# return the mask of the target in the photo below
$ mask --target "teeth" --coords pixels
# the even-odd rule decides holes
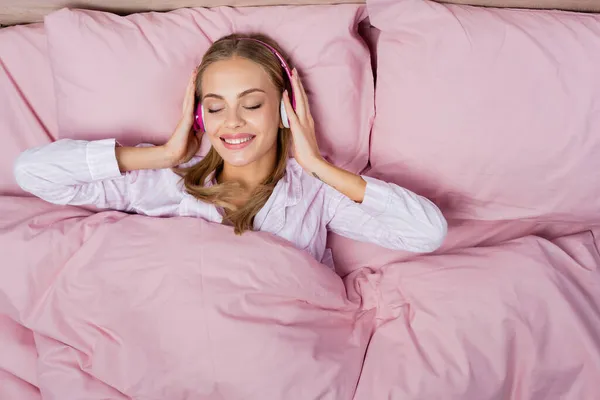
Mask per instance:
[[[253,138],[251,137],[247,137],[249,138],[239,139],[224,139],[225,142],[229,144],[239,144],[247,142],[251,140]]]

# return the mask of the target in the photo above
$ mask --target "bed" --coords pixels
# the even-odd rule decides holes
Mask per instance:
[[[0,327],[0,400],[57,399],[222,399],[301,400],[458,399],[597,400],[600,396],[600,75],[600,6],[592,0],[507,0],[434,2],[425,0],[311,1],[80,1],[7,0],[0,8],[0,77]],[[21,151],[63,138],[90,140],[114,137],[124,144],[163,143],[178,118],[185,80],[212,41],[233,31],[261,31],[273,36],[289,53],[307,85],[323,156],[348,170],[395,182],[435,201],[449,221],[448,235],[442,247],[432,254],[420,255],[386,249],[329,234],[335,272],[284,240],[260,231],[234,236],[230,228],[194,218],[156,218],[107,210],[53,205],[26,194],[14,181],[13,164]]]

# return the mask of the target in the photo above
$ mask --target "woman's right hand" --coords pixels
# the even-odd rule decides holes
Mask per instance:
[[[183,105],[182,116],[176,128],[168,142],[162,146],[166,152],[169,159],[173,167],[189,161],[196,153],[199,149],[200,145],[200,140],[193,128],[195,116],[195,91],[196,85],[197,69],[195,69],[187,84]]]

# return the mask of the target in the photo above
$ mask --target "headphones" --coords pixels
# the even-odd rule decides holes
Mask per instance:
[[[292,108],[296,109],[294,92],[291,83],[292,73],[290,68],[281,54],[274,48],[268,44],[260,40],[252,38],[241,38],[238,40],[247,40],[256,42],[262,45],[271,51],[279,60],[284,71],[287,76],[290,83],[290,97]],[[205,132],[204,116],[204,109],[200,101],[196,108],[194,119],[194,129]],[[282,124],[286,128],[290,128],[289,120],[285,108],[283,97],[280,104],[280,111]]]

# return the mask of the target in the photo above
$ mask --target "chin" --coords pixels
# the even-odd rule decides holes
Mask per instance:
[[[237,167],[242,167],[248,165],[257,160],[257,156],[256,152],[252,151],[232,151],[227,149],[221,148],[216,148],[218,153],[224,161],[226,163],[232,166]]]
[[[235,167],[243,167],[252,163],[257,160],[254,158],[249,158],[229,157],[223,157],[224,161],[228,164]]]
[[[260,142],[256,142],[251,144],[244,149],[233,150],[226,148],[219,143],[219,146],[215,148],[224,161],[231,166],[238,167],[243,167],[259,160],[266,156],[274,147],[276,150],[276,141],[271,148],[265,149],[264,143]]]

